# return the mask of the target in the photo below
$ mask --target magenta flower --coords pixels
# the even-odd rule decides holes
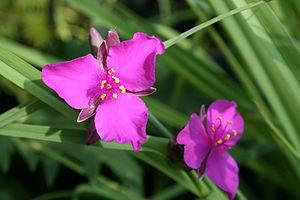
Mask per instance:
[[[205,173],[214,183],[227,192],[229,199],[233,199],[239,184],[238,173],[238,168],[237,164],[231,156],[226,152],[239,140],[244,128],[244,122],[242,117],[236,110],[237,105],[234,101],[219,100],[214,102],[210,105],[206,115],[205,112],[204,107],[201,108],[200,115],[192,114],[189,122],[177,136],[177,142],[184,145],[184,162],[190,167],[194,169],[198,169],[199,179]]]
[[[80,122],[94,115],[95,115],[94,121],[97,132],[101,139],[108,142],[115,140],[119,143],[131,143],[135,151],[140,150],[140,142],[146,141],[146,125],[148,117],[148,110],[144,103],[138,96],[143,96],[154,92],[156,90],[150,87],[155,83],[155,62],[156,54],[163,54],[165,48],[161,40],[153,36],[149,36],[143,33],[135,33],[133,39],[121,42],[119,40],[118,34],[113,30],[109,31],[107,35],[106,41],[104,41],[98,32],[93,27],[90,31],[91,41],[93,48],[97,53],[96,58],[90,54],[70,61],[46,65],[42,71],[42,79],[45,84],[57,92],[59,96],[65,100],[70,106],[76,109],[82,109],[78,117],[78,122]],[[88,136],[93,138],[95,136]]]

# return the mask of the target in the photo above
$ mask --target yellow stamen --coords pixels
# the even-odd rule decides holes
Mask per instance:
[[[104,79],[101,83],[101,87],[100,85],[101,89],[103,89],[105,84],[107,81],[105,80]]]
[[[124,86],[119,86],[119,88],[122,92],[123,93],[127,92],[126,91]]]
[[[221,120],[223,118],[219,116],[219,117],[214,118],[217,120]]]
[[[110,75],[114,73],[116,71],[114,69],[110,69],[108,72]]]
[[[226,123],[231,125],[232,123],[232,121],[226,121]]]
[[[100,96],[101,100],[104,100],[106,96],[106,94],[103,94]]]
[[[218,140],[217,143],[218,144],[222,144],[224,142],[222,140]]]
[[[224,139],[225,141],[226,139],[226,141],[230,139],[231,135],[229,134],[228,133]]]
[[[237,131],[236,130],[232,130],[232,131],[235,137],[236,135],[237,137]]]
[[[215,125],[213,123],[211,128],[214,133],[215,131]]]
[[[117,99],[118,97],[119,96],[115,93],[111,96],[113,96],[113,98]]]
[[[114,82],[119,83],[120,81],[120,79],[114,76],[111,77],[116,81]]]

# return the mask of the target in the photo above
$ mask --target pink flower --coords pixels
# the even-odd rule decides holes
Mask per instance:
[[[155,62],[156,54],[163,54],[165,49],[161,40],[153,36],[149,36],[143,33],[135,33],[132,40],[120,42],[118,35],[114,30],[110,30],[107,35],[106,41],[104,41],[98,32],[93,27],[90,31],[92,48],[97,55],[96,58],[90,54],[70,61],[46,65],[42,71],[42,79],[45,84],[57,92],[59,96],[65,100],[70,106],[76,109],[82,109],[78,117],[78,123],[94,115],[95,117],[94,121],[97,132],[101,139],[107,142],[115,140],[119,143],[132,143],[133,149],[136,151],[140,149],[140,142],[146,141],[146,125],[148,117],[148,110],[144,103],[138,96],[148,95],[152,93],[156,90],[150,87],[155,83]]]
[[[239,140],[244,128],[244,122],[242,117],[236,110],[237,105],[234,101],[220,100],[214,102],[210,105],[206,115],[205,112],[204,107],[201,108],[200,115],[192,114],[189,122],[177,136],[177,142],[184,145],[184,162],[190,167],[194,169],[198,169],[199,177],[201,177],[205,172],[207,175],[214,183],[227,192],[229,199],[233,199],[239,184],[238,173],[238,168],[237,164],[231,156],[226,152]]]

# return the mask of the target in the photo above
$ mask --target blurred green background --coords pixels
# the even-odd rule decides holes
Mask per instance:
[[[177,177],[178,163],[158,160],[149,152],[136,153],[74,144],[59,134],[60,143],[43,142],[32,140],[35,136],[23,136],[30,139],[21,139],[22,134],[41,133],[47,127],[67,133],[84,141],[85,129],[64,115],[73,115],[57,107],[35,93],[34,89],[20,83],[22,75],[35,83],[38,72],[27,73],[25,65],[20,60],[19,65],[3,52],[7,49],[39,70],[46,64],[72,59],[89,53],[88,38],[89,27],[95,27],[104,37],[108,29],[116,29],[122,40],[130,39],[134,32],[144,32],[150,35],[155,35],[165,41],[195,26],[230,10],[253,2],[249,0],[188,0],[182,1],[166,0],[30,0],[0,0],[0,48],[0,61],[14,68],[16,74],[10,73],[0,64],[0,97],[1,101],[0,112],[0,149],[0,199],[72,199],[215,199],[219,191],[206,179],[207,188],[199,187],[199,194],[195,193]],[[240,189],[237,199],[300,199],[299,185],[300,181],[300,124],[298,118],[300,111],[300,54],[299,50],[300,30],[300,2],[296,0],[274,0],[259,5],[252,9],[226,19],[198,32],[167,49],[165,54],[158,57],[156,72],[157,81],[154,87],[158,89],[156,93],[143,99],[151,112],[175,136],[187,122],[190,114],[199,111],[202,104],[208,105],[216,99],[227,99],[236,101],[246,122],[245,133],[239,143],[230,152],[240,165]],[[155,124],[149,123],[147,129],[149,135],[161,136]]]

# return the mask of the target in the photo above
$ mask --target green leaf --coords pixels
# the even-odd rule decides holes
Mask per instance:
[[[50,158],[44,156],[43,161],[44,174],[46,181],[48,187],[52,187],[57,176],[59,171],[60,166],[58,162]]]
[[[201,24],[192,28],[187,31],[182,33],[178,36],[174,38],[168,40],[164,42],[164,43],[166,47],[167,48],[173,45],[186,38],[200,30],[201,30],[209,26],[226,18],[241,12],[248,9],[252,8],[265,2],[265,0],[257,0],[259,1],[255,1],[243,6],[227,12],[219,15],[219,16],[213,18],[208,21]]]
[[[7,138],[1,136],[0,139],[0,157],[1,159],[0,166],[3,172],[7,172],[9,169],[11,161],[11,155],[14,151],[14,148],[10,140]]]
[[[0,135],[38,140],[54,142],[60,142],[58,143],[64,142],[69,143],[84,144],[86,132],[82,130],[66,129],[59,129],[47,126],[32,125],[24,124],[10,124],[0,128]],[[167,147],[168,139],[151,136],[148,136],[147,142],[143,143],[141,151],[145,151],[154,152],[163,155],[165,155],[167,151]],[[132,150],[131,144],[120,144],[113,142],[109,142],[99,141],[98,146],[105,148],[123,150]]]
[[[10,138],[13,143],[20,154],[26,162],[29,168],[30,172],[32,172],[33,173],[36,169],[38,164],[39,158],[38,156],[32,148],[29,148],[27,144],[26,146],[23,141],[22,143],[22,140],[18,138]]]
[[[2,127],[5,125],[15,121],[39,109],[44,107],[46,105],[43,103],[35,98],[34,98],[29,101],[16,107],[11,109],[6,112],[2,113],[0,116],[0,127]]]
[[[61,62],[61,60],[57,58],[54,57],[54,56],[39,52],[39,51],[32,48],[28,48],[27,46],[17,43],[6,38],[1,38],[0,36],[0,47],[3,47],[1,48],[6,49],[14,53],[24,60],[26,60],[32,64],[39,67],[52,63]]]
[[[158,192],[158,193],[150,197],[149,200],[164,200],[173,199],[178,196],[181,195],[186,192],[186,188],[185,190],[181,185],[175,184],[177,185],[173,185],[163,190]]]
[[[81,195],[88,196],[92,199],[97,197],[99,200],[99,198],[101,199],[105,198],[106,199],[115,199],[126,200],[130,200],[130,198],[119,192],[118,191],[114,191],[104,186],[96,187],[98,186],[87,184],[82,184],[75,188],[75,190],[73,196],[73,200],[79,200]]]
[[[49,89],[45,87],[41,80],[40,72],[32,66],[8,51],[0,48],[0,68],[1,66],[0,75],[1,75],[15,84],[20,87],[24,89],[47,104],[59,111],[69,118],[73,119],[75,121],[77,117],[78,112],[72,109],[55,95],[51,93]]]

